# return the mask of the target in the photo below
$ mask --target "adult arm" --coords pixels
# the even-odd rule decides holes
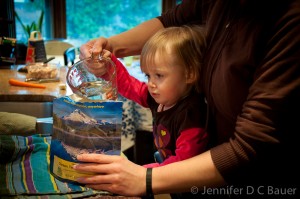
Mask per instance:
[[[83,59],[87,57],[91,57],[93,52],[93,56],[99,56],[103,49],[106,49],[110,51],[118,57],[124,57],[132,55],[139,55],[145,43],[154,33],[163,28],[161,21],[156,18],[154,18],[140,24],[132,29],[108,38],[101,37],[92,40],[84,44],[80,48],[80,59]]]
[[[182,3],[164,13],[160,17],[154,18],[142,23],[134,28],[122,33],[108,38],[108,44],[107,49],[111,51],[118,57],[123,57],[131,55],[137,55],[141,53],[142,48],[147,40],[160,29],[171,26],[178,26],[186,24],[203,24],[205,20],[204,19],[205,13],[201,12],[207,10],[205,1],[201,0],[183,0]],[[101,49],[97,49],[97,52],[101,52]],[[206,8],[202,9],[202,6]]]
[[[84,184],[88,187],[100,190],[104,190],[121,195],[128,196],[132,196],[145,195],[146,191],[146,169],[142,166],[133,163],[124,157],[99,154],[83,154],[77,156],[78,161],[87,162],[83,164],[78,164],[74,166],[74,169],[81,171],[92,172],[96,173],[95,176],[76,179],[78,182]],[[204,189],[206,187],[215,187],[225,185],[225,182],[212,161],[210,151],[208,151],[189,159],[159,167],[153,169],[152,176],[152,188],[154,194],[184,192],[190,192],[192,187],[197,187],[199,191]]]
[[[162,23],[157,18],[153,18],[129,30],[117,35],[108,38],[109,49],[118,57],[123,57],[131,55],[139,55],[144,45],[149,38],[160,29],[164,28],[163,27]]]
[[[129,30],[119,34],[112,36],[108,38],[100,37],[96,39],[90,41],[80,47],[80,59],[90,57],[93,52],[93,56],[98,56],[102,51],[102,49],[106,49],[110,51],[118,57],[124,57],[132,55],[139,55],[144,45],[149,38],[159,30],[165,27],[174,26],[178,26],[186,24],[203,24],[205,21],[205,13],[201,10],[206,11],[209,9],[201,7],[207,5],[201,0],[184,0],[181,4],[170,10],[162,14],[162,16],[148,20]]]

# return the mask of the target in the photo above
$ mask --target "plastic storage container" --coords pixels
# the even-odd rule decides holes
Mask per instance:
[[[26,76],[27,80],[33,80],[50,79],[59,79],[59,67],[58,69],[57,65],[48,63],[34,63],[26,66],[28,72]]]

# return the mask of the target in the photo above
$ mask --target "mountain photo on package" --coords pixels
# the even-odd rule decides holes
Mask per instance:
[[[80,154],[89,153],[94,153],[112,155],[120,155],[121,151],[122,104],[122,102],[116,101],[87,101],[81,102],[75,101],[67,96],[65,97],[58,98],[53,101],[53,132],[50,150],[50,172],[58,179],[62,181],[76,183],[74,179],[84,176],[94,175],[91,173],[81,173],[74,170],[72,166],[79,162],[76,157]]]

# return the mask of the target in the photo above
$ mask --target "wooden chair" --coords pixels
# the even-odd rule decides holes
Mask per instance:
[[[61,40],[48,40],[50,41],[45,41],[45,46],[46,54],[49,55],[58,55],[63,56],[63,53],[69,48],[73,47],[75,46],[65,41]]]

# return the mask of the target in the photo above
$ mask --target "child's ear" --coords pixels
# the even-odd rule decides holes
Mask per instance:
[[[196,80],[196,75],[190,72],[191,73],[186,73],[186,83],[189,84],[194,83]]]

